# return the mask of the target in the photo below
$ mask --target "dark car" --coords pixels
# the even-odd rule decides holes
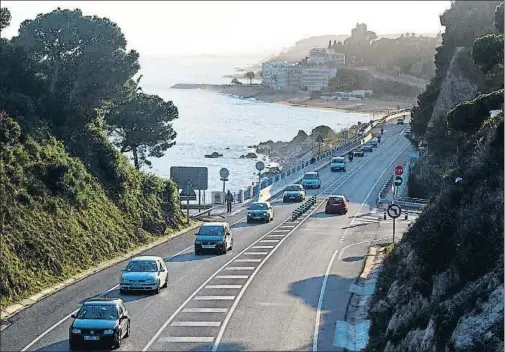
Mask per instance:
[[[348,211],[348,206],[346,197],[342,195],[332,195],[328,197],[325,209],[325,213],[328,214],[336,213],[339,214],[346,214]]]
[[[71,316],[74,320],[69,329],[69,346],[73,350],[85,344],[99,344],[110,347],[120,348],[122,339],[130,336],[130,316],[121,298],[94,298],[86,301],[81,307],[78,313]]]
[[[398,118],[397,121],[397,125],[404,125],[404,119],[402,118]]]
[[[357,148],[359,149],[354,150],[354,156],[357,157],[364,157],[364,150],[361,148]]]
[[[274,211],[272,205],[268,202],[256,202],[252,203],[248,209],[247,219],[247,223],[251,223],[253,221],[260,221],[269,222],[274,219]]]
[[[366,143],[363,147],[363,151],[366,152],[373,152],[373,147],[371,145],[367,144]]]

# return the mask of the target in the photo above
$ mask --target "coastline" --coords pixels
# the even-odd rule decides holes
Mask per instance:
[[[334,111],[357,112],[371,114],[384,114],[391,110],[395,110],[399,107],[403,109],[411,107],[416,103],[416,98],[394,97],[383,97],[379,99],[375,98],[351,101],[316,99],[310,99],[310,94],[307,92],[281,92],[268,88],[262,87],[258,85],[222,85],[200,84],[176,84],[170,88],[177,89],[201,89],[244,99],[254,99],[262,102],[279,104],[289,106]]]

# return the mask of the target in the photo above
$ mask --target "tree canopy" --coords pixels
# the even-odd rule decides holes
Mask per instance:
[[[134,160],[134,165],[138,170],[143,164],[152,165],[147,157],[162,157],[167,149],[175,145],[175,139],[177,135],[170,122],[178,118],[178,110],[171,101],[165,101],[158,96],[141,93],[136,93],[134,97],[129,102],[113,107],[110,112],[106,115],[106,122],[112,126],[115,132],[116,140],[116,145],[120,148],[121,152],[132,152]]]

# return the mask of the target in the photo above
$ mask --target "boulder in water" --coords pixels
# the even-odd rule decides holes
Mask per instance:
[[[214,153],[205,155],[205,158],[214,158],[223,157],[223,154],[221,154],[217,152],[212,152]]]

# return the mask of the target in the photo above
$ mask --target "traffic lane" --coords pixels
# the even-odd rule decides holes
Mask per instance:
[[[69,315],[79,307],[77,303],[101,294],[117,286],[119,273],[123,267],[127,264],[128,260],[119,263],[90,276],[47,297],[8,319],[11,325],[0,333],[1,340],[0,344],[1,350],[20,350],[57,323]],[[186,251],[191,251],[196,230],[191,230],[182,235],[176,237],[139,255],[155,255],[167,259],[175,255],[182,254]],[[227,219],[231,223],[241,221],[243,214],[238,214]]]
[[[253,350],[311,350],[319,295],[327,266],[335,250],[343,246],[341,239],[344,232],[349,232],[350,216],[362,211],[361,205],[373,187],[376,179],[370,176],[380,174],[390,157],[380,154],[334,193],[349,194],[352,199],[347,215],[328,215],[324,213],[324,204],[302,225],[286,241],[276,254],[272,256],[249,286],[232,317],[222,340],[224,344],[242,344]],[[348,289],[354,277],[344,276],[328,278],[332,281],[331,287],[339,285]],[[345,309],[348,300],[339,300],[341,311]],[[323,321],[322,330],[333,329]],[[332,282],[337,280],[338,284]]]
[[[156,331],[187,297],[211,275],[235,255],[270,230],[277,226],[290,215],[292,210],[290,206],[278,207],[274,221],[266,224],[247,224],[243,221],[231,226],[234,237],[234,249],[225,256],[209,255],[195,256],[193,250],[178,255],[168,260],[167,267],[170,275],[169,288],[165,289],[158,295],[151,295],[133,294],[121,295],[116,288],[105,296],[110,297],[120,297],[124,299],[132,317],[132,339],[126,339],[124,349],[139,350],[145,345]],[[68,329],[72,319],[68,319],[65,323],[61,324],[32,346],[30,350],[44,350],[53,346],[65,350],[68,346]],[[91,297],[86,297],[80,301],[75,300],[72,311],[79,308],[79,304]],[[113,279],[115,283],[119,282],[120,270],[112,274]],[[156,253],[152,255],[158,255],[163,257],[163,253]]]

